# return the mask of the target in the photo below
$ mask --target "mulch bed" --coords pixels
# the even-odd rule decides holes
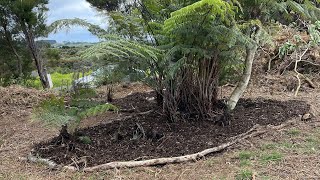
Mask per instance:
[[[210,121],[200,121],[188,120],[176,123],[168,123],[166,118],[160,112],[160,108],[156,106],[155,102],[147,100],[146,97],[152,97],[152,94],[146,94],[138,93],[129,96],[123,99],[115,100],[115,104],[125,109],[134,108],[134,112],[125,114],[131,117],[120,121],[114,121],[110,123],[79,130],[74,137],[61,141],[61,136],[56,137],[47,142],[43,142],[34,146],[34,154],[38,155],[43,158],[49,159],[63,165],[68,165],[75,162],[84,162],[80,159],[86,158],[86,166],[93,166],[114,161],[143,160],[164,157],[172,157],[195,153],[221,144],[229,141],[230,138],[243,133],[247,131],[257,124],[264,125],[279,125],[289,119],[307,113],[311,107],[303,101],[288,101],[284,102],[265,99],[241,99],[231,118],[231,124],[228,126],[220,126]],[[77,136],[89,136],[92,142],[89,144],[84,144]],[[145,114],[138,114],[143,111],[154,110],[153,112]]]

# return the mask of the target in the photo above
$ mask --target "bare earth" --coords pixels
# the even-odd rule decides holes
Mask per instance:
[[[46,140],[58,135],[58,129],[54,129],[46,127],[39,122],[32,122],[30,115],[33,107],[41,99],[47,97],[50,93],[33,90],[27,90],[19,87],[3,88],[0,89],[0,123],[2,127],[0,131],[0,179],[191,179],[243,179],[249,171],[248,179],[320,179],[320,171],[320,90],[306,89],[299,93],[298,97],[294,97],[293,92],[284,91],[273,87],[263,86],[255,87],[251,85],[243,97],[248,98],[254,98],[261,97],[284,101],[289,100],[303,100],[308,102],[311,106],[311,112],[314,116],[312,120],[304,122],[297,118],[295,123],[284,129],[276,131],[271,131],[261,136],[255,137],[241,143],[221,153],[213,155],[197,162],[192,162],[181,164],[168,165],[161,167],[145,167],[130,169],[118,169],[92,173],[52,171],[42,164],[32,164],[24,161],[20,161],[18,157],[25,157],[31,150],[31,146],[36,143]],[[140,84],[135,84],[128,89],[118,88],[115,97],[122,97],[134,92],[146,92],[151,90]],[[92,118],[83,122],[82,127],[91,126],[101,123],[101,118]],[[228,87],[223,87],[229,92],[232,90]],[[103,93],[105,89],[101,88],[99,92]],[[23,103],[15,105],[23,99]],[[113,113],[112,116],[118,116]],[[264,81],[268,80],[267,76]],[[220,96],[227,95],[227,93]]]

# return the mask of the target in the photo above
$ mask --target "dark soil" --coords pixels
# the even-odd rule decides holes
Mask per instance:
[[[155,102],[146,100],[146,97],[152,97],[152,94],[146,94],[138,93],[122,99],[116,100],[113,102],[124,109],[130,109],[134,108],[134,112],[129,114],[133,116],[121,121],[115,121],[110,123],[84,129],[78,131],[72,138],[68,138],[61,140],[61,135],[49,141],[36,145],[34,153],[39,155],[44,158],[48,158],[58,163],[67,165],[84,158],[86,159],[87,166],[92,166],[107,163],[113,161],[142,160],[154,158],[179,156],[198,152],[211,147],[217,146],[227,141],[232,137],[245,132],[251,128],[256,124],[265,125],[271,124],[278,125],[293,117],[302,115],[309,111],[309,105],[304,102],[298,101],[289,101],[285,102],[263,99],[242,99],[232,115],[230,126],[220,126],[211,121],[204,121],[187,120],[182,122],[172,123],[167,123],[167,119],[161,113]],[[152,109],[155,111],[147,114],[140,114],[137,112],[144,112]],[[83,141],[84,137],[89,137],[91,141]]]

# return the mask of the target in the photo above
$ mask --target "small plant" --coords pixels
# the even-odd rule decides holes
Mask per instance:
[[[236,175],[235,179],[238,180],[251,180],[253,176],[253,172],[250,170],[242,170]]]
[[[297,48],[295,44],[294,44],[289,41],[286,42],[286,43],[282,45],[279,49],[279,56],[282,58],[291,53]]]
[[[264,163],[274,162],[278,162],[282,160],[283,159],[283,155],[281,153],[277,152],[272,152],[268,154],[263,154],[261,157],[261,161]]]
[[[98,95],[95,89],[89,88],[82,88],[75,90],[75,92],[72,96],[73,99],[85,99],[98,97],[96,96]]]
[[[118,111],[119,109],[115,106],[111,104],[106,104],[102,105],[99,105],[95,107],[93,107],[82,112],[78,115],[80,119],[82,119],[87,117],[94,116],[104,113],[107,111]]]
[[[242,160],[247,160],[251,159],[252,155],[253,156],[252,152],[247,151],[243,151],[239,153],[239,159]]]
[[[272,150],[276,148],[277,146],[277,144],[275,143],[270,143],[262,145],[261,149],[264,150]]]
[[[85,99],[72,99],[70,103],[71,108],[72,107],[81,108],[79,109],[84,109],[91,108],[96,106],[101,105],[101,102],[94,101]]]
[[[249,166],[251,164],[250,159],[252,159],[253,155],[254,156],[252,152],[247,151],[243,151],[239,153],[240,165],[241,166]]]
[[[300,131],[297,129],[293,128],[289,130],[288,129],[287,134],[292,136],[296,136],[300,134]]]
[[[92,141],[89,136],[81,136],[77,138],[84,144],[91,144],[92,142]]]
[[[66,110],[63,97],[59,98],[54,96],[51,96],[50,98],[40,103],[33,111],[33,119],[44,121],[47,125],[52,126],[60,126],[67,123],[71,120],[75,118],[74,117],[69,115]]]

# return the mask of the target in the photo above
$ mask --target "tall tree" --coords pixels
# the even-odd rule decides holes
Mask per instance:
[[[46,6],[48,4],[48,0],[4,0],[0,2],[0,6],[4,11],[11,21],[10,20],[9,26],[15,26],[19,32],[22,34],[25,41],[27,45],[35,64],[43,87],[48,89],[49,85],[44,65],[44,61],[41,56],[40,49],[37,45],[35,41],[36,38],[46,35],[45,14],[48,9]]]
[[[14,21],[12,16],[6,7],[6,5],[2,5],[1,7],[0,5],[0,32],[1,36],[5,39],[5,44],[7,44],[10,49],[14,54],[17,60],[17,71],[18,76],[21,76],[22,74],[22,61],[21,57],[18,52],[14,44],[14,38],[13,36],[18,33],[17,32],[15,25],[13,22]]]

